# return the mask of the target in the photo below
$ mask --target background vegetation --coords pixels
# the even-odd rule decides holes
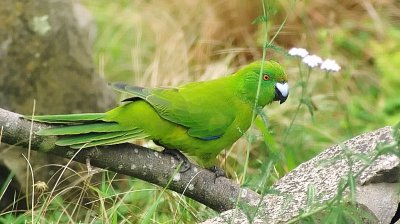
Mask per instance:
[[[129,0],[111,1],[101,0],[93,1],[83,0],[84,4],[93,15],[97,26],[94,48],[94,57],[101,75],[110,82],[120,81],[143,86],[174,86],[190,81],[207,80],[227,75],[248,62],[261,59],[265,35],[270,39],[282,28],[267,51],[267,59],[273,59],[284,65],[288,74],[291,91],[287,101],[284,105],[272,104],[265,109],[266,116],[257,120],[254,128],[231,148],[222,153],[219,158],[220,164],[232,179],[263,193],[271,184],[301,163],[311,158],[327,147],[364,132],[388,125],[393,125],[400,121],[400,2],[393,0],[325,1],[321,0],[291,1],[266,1],[266,25],[257,22],[263,14],[262,1],[224,0],[137,1]],[[213,211],[176,193],[167,191],[133,178],[121,177],[105,171],[101,182],[88,184],[85,189],[73,189],[84,195],[90,190],[92,199],[83,206],[63,202],[63,195],[42,207],[44,216],[36,216],[37,221],[56,222],[62,223],[70,221],[117,223],[121,222],[134,223],[138,221],[160,223],[185,223],[198,222],[214,215]],[[337,73],[327,73],[318,69],[309,70],[298,58],[288,56],[287,51],[292,47],[304,47],[312,54],[336,60],[343,69]],[[15,217],[2,215],[0,222],[26,220],[26,216]],[[247,174],[243,180],[246,155],[246,147],[251,144]]]

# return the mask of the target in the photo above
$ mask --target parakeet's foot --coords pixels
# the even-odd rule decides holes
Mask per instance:
[[[227,177],[225,172],[222,168],[215,166],[213,166],[207,169],[209,170],[215,174],[214,182],[215,184],[216,179],[219,177]]]
[[[93,168],[93,166],[91,166],[90,162],[90,158],[88,157],[87,156],[86,161],[87,171],[89,175],[93,175],[97,173],[101,172],[102,169],[100,168]]]
[[[93,170],[91,164],[90,163],[90,159],[88,156],[86,159],[86,164],[88,173],[90,174],[92,171]]]
[[[171,155],[172,156],[177,159],[179,163],[182,163],[179,173],[183,173],[187,171],[191,168],[191,164],[184,154],[182,154],[179,150],[173,149],[169,149],[165,148],[162,152],[162,153]]]

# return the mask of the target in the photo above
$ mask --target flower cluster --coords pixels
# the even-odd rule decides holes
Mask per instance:
[[[302,58],[302,62],[309,66],[309,67],[314,68],[318,66],[323,70],[337,72],[342,68],[335,62],[337,61],[330,59],[322,60],[322,58],[316,55],[309,55],[309,53],[306,49],[300,48],[291,48],[288,53],[289,55],[293,56],[297,56]]]

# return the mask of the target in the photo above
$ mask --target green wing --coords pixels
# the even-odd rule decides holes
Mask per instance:
[[[229,93],[229,89],[223,88],[220,83],[210,81],[208,82],[187,84],[179,88],[154,88],[152,89],[126,85],[118,83],[112,85],[116,90],[134,95],[135,96],[124,101],[134,101],[138,99],[143,99],[152,105],[156,110],[159,115],[165,119],[188,128],[188,134],[193,137],[199,138],[205,140],[210,140],[218,138],[223,135],[226,129],[231,125],[235,118],[235,112],[229,108],[232,104],[232,97],[228,97]]]

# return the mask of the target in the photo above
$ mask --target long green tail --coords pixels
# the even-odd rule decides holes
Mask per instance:
[[[86,113],[82,114],[74,114],[56,115],[52,115],[24,116],[25,119],[32,120],[44,123],[60,123],[64,124],[69,123],[79,123],[92,122],[103,118],[107,115],[104,113]]]
[[[47,123],[58,124],[62,126],[39,130],[36,134],[46,136],[60,136],[55,145],[68,146],[72,148],[83,148],[101,145],[110,145],[123,143],[131,140],[144,138],[148,137],[148,134],[144,133],[142,129],[135,127],[126,127],[122,126],[116,122],[108,122],[103,119],[108,115],[105,113],[89,113],[85,114],[50,115],[30,116],[24,116],[25,119],[33,120],[38,122]]]

